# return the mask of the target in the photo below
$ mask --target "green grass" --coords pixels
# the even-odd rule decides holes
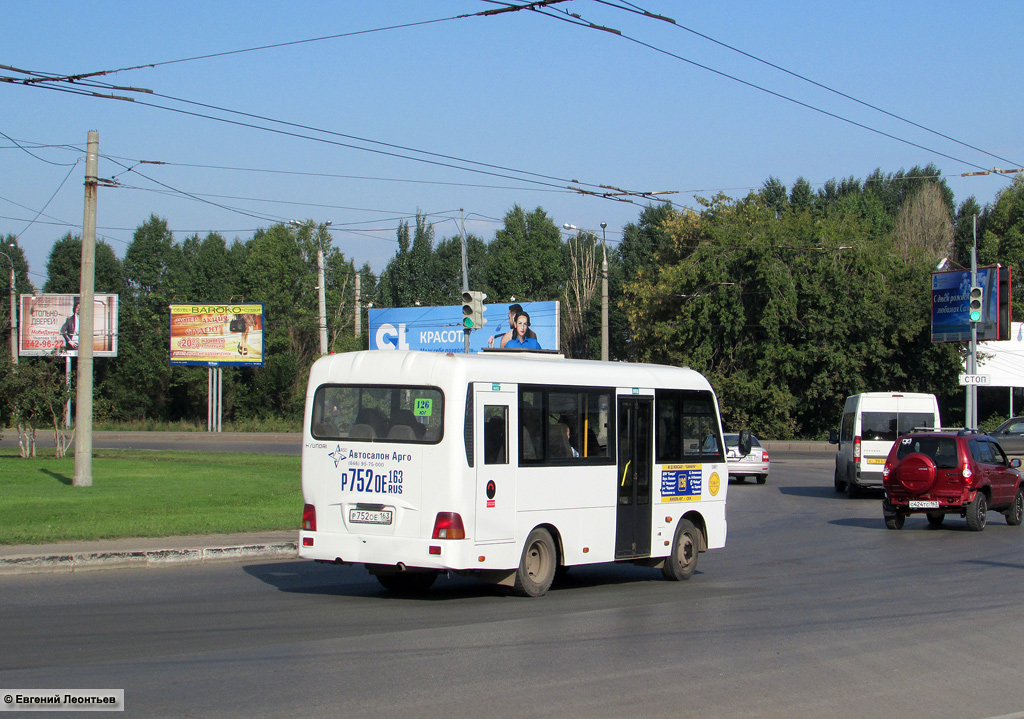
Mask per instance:
[[[91,487],[73,487],[74,457],[21,459],[15,450],[0,451],[0,544],[28,544],[77,540],[297,529],[302,515],[299,456],[172,451],[94,450]]]
[[[96,420],[93,425],[94,431],[137,431],[160,432],[207,432],[206,418],[193,420],[163,421],[150,419],[142,420]],[[290,433],[302,432],[302,417],[295,419],[266,418],[262,419],[243,419],[223,422],[222,432]],[[8,430],[14,435],[15,430]]]

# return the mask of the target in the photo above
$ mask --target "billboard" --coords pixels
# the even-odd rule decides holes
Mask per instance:
[[[932,272],[931,308],[932,312],[931,330],[932,342],[966,342],[971,340],[971,323],[968,316],[971,284],[971,274],[969,270]],[[977,284],[983,288],[984,295],[982,320],[977,323],[978,340],[1002,340],[1009,339],[1012,314],[1010,287],[1010,268],[997,266],[977,269]]]
[[[38,356],[53,355],[71,357],[78,357],[80,312],[80,294],[39,294],[20,296],[19,356]],[[117,357],[118,327],[118,294],[95,294],[93,309],[93,357]]]
[[[989,376],[984,386],[1024,387],[1024,324],[1015,321],[1011,326],[1011,336],[1007,340],[982,342],[978,346],[978,361],[976,373]],[[966,355],[962,363],[962,371],[966,372]]]
[[[227,303],[223,304],[170,304],[170,365],[198,365],[214,367],[229,366],[264,366],[264,307],[262,303]]]
[[[462,305],[449,306],[369,309],[369,348],[383,350],[402,349],[461,353],[465,351]],[[543,350],[557,350],[559,346],[559,303],[555,301],[518,303],[530,317],[530,328]],[[511,304],[485,304],[483,317],[488,321],[482,329],[471,332],[471,352],[478,352],[489,346],[499,347],[502,335],[510,330],[509,313]]]

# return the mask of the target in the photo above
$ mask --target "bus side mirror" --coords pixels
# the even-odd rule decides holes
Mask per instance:
[[[830,444],[839,444],[839,435],[837,429],[831,429],[829,432],[829,438],[828,440]]]
[[[738,446],[741,456],[745,456],[749,454],[751,450],[751,434],[749,430],[744,429],[739,432],[738,441]]]

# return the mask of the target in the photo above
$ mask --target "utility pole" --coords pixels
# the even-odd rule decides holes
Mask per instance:
[[[94,295],[95,255],[98,175],[98,131],[89,131],[88,135],[85,182],[85,199],[81,257],[78,368],[78,380],[76,400],[76,430],[73,486],[88,487],[92,485],[91,461],[92,456],[93,373]]]
[[[354,280],[355,311],[354,322],[354,334],[356,338],[361,337],[361,280],[359,271],[356,269]]]
[[[324,257],[323,250],[318,248],[317,256],[318,260],[318,292],[319,316],[320,355],[323,356],[327,354],[328,348],[326,314],[325,285]]]
[[[966,405],[966,425],[968,429],[977,429],[977,386],[971,383],[967,388]],[[967,374],[974,375],[977,371],[977,322],[971,321],[971,334]],[[971,257],[971,287],[977,287],[977,246],[976,227],[977,215],[973,219],[973,239]],[[984,317],[984,304],[982,310],[982,320]]]
[[[322,247],[321,234],[327,231],[326,228],[332,225],[332,221],[328,220],[317,227],[310,221],[311,232],[315,232],[315,239],[317,246],[318,283],[317,287],[318,293],[318,317],[320,348],[320,355],[324,357],[328,352],[325,288],[324,254]],[[298,228],[304,227],[303,223],[291,219],[288,223]]]

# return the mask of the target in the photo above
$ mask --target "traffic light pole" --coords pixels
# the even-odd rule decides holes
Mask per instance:
[[[468,274],[468,264],[467,243],[464,226],[464,216],[460,207],[460,216],[461,222],[460,226],[461,244],[462,280],[462,287],[463,293],[468,293],[469,289]],[[471,330],[468,328],[464,328],[464,353],[469,354],[471,351]]]
[[[978,425],[977,412],[977,387],[974,383],[966,386],[966,426],[970,429],[977,429]],[[977,322],[971,321],[971,336],[967,371],[969,375],[974,375],[977,371]],[[977,216],[974,216],[972,253],[971,254],[971,287],[977,287],[977,249],[976,226]],[[984,306],[982,306],[982,319],[984,316]]]

